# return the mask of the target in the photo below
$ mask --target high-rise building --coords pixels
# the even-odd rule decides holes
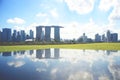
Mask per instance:
[[[54,40],[56,41],[60,41],[60,27],[58,26],[54,26]]]
[[[117,42],[118,40],[118,34],[116,33],[112,33],[111,36],[111,41],[113,42]]]
[[[17,41],[17,32],[18,31],[14,30],[12,36],[12,41],[15,42]]]
[[[36,41],[41,41],[42,28],[44,26],[37,26],[36,29]]]
[[[2,42],[2,32],[0,30],[0,42]]]
[[[11,40],[11,29],[7,28],[3,28],[2,37],[2,41],[5,42],[10,42]]]
[[[83,42],[87,42],[87,37],[84,32],[82,37],[83,41]]]
[[[96,34],[95,37],[95,42],[101,42],[101,36],[98,34]]]
[[[34,33],[31,29],[30,31],[30,39],[33,39],[34,37]]]
[[[17,42],[20,42],[21,40],[21,35],[19,31],[17,33]]]
[[[45,41],[49,42],[50,40],[51,42],[51,27],[49,26],[45,26]]]
[[[109,30],[107,32],[107,42],[110,42],[111,40],[111,34]]]
[[[102,41],[105,42],[106,42],[106,38],[104,33],[102,36]]]
[[[45,38],[44,31],[42,31],[41,38],[42,41],[44,41],[44,36]]]
[[[21,30],[21,40],[19,41],[25,41],[26,39],[26,34],[24,30]]]

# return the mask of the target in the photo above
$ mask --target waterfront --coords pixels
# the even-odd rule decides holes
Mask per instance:
[[[0,79],[3,80],[119,80],[120,78],[120,55],[120,51],[114,50],[87,50],[69,49],[57,49],[51,48],[53,49],[30,50],[19,51],[7,52],[1,52],[0,55]]]

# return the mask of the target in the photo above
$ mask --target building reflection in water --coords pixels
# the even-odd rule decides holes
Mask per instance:
[[[115,53],[119,51],[117,50],[106,50],[106,54],[109,55],[113,52],[115,52]]]
[[[51,50],[49,49],[45,49],[45,58],[51,58]]]
[[[46,49],[44,50],[36,50],[36,58],[41,59],[58,59],[60,56],[60,50],[58,49],[54,49],[53,53],[52,50],[50,49]],[[53,54],[53,57],[52,55]]]
[[[54,58],[59,58],[60,56],[60,49],[54,49]]]
[[[7,56],[5,57],[10,56],[11,56],[11,52],[4,52],[3,51],[2,56]]]
[[[43,51],[44,50],[36,50],[36,58],[41,59],[42,59]]]
[[[15,68],[19,67],[19,68],[23,69],[26,73],[29,67],[31,72],[32,73],[34,74],[32,75],[36,77],[35,73],[36,74],[40,77],[41,80],[41,77],[46,77],[46,74],[50,80],[87,80],[120,80],[120,58],[119,51],[108,50],[103,51],[99,50],[100,51],[88,50],[68,50],[69,51],[62,49],[46,49],[44,50],[33,50],[21,51],[9,52],[5,52],[1,53],[1,56],[12,56],[10,61],[11,62],[7,62],[10,67],[10,70],[13,66]],[[1,58],[1,60],[6,60],[6,61],[10,60],[10,58],[4,58],[6,59]],[[34,67],[31,67],[24,63],[28,63],[28,62]],[[15,58],[13,57],[19,56],[23,56],[22,59],[18,59],[22,57]],[[50,79],[51,75],[54,77],[56,79]],[[33,59],[37,60],[37,62],[32,62],[30,61],[35,61]],[[5,69],[5,70],[8,68],[4,68],[4,67],[0,70]],[[20,79],[23,80],[31,80],[29,79]],[[29,76],[32,77],[28,72],[28,77]],[[42,79],[47,80],[49,79],[44,78]],[[61,55],[62,59],[59,59]],[[37,74],[35,71],[33,70],[37,70]],[[38,80],[36,79],[30,79],[33,80]],[[48,60],[50,59],[55,59],[53,60]],[[38,70],[39,72],[41,74],[38,74]],[[28,59],[32,59],[32,60],[28,60]],[[19,72],[17,68],[18,74]],[[37,69],[33,69],[36,68],[37,66]],[[51,72],[53,74],[50,74]],[[65,54],[68,53],[70,54]],[[7,65],[6,67],[8,67]],[[0,72],[2,72],[1,70]],[[68,72],[69,70],[69,74]],[[21,72],[23,73],[25,72]],[[45,72],[45,76],[44,74]],[[6,80],[8,80],[7,78]],[[69,53],[70,52],[72,53]],[[114,53],[116,54],[113,54]],[[11,72],[10,73],[11,75]],[[6,78],[6,75],[5,76]],[[49,76],[50,75],[50,78]]]
[[[30,50],[30,55],[34,54],[33,53],[33,50]]]

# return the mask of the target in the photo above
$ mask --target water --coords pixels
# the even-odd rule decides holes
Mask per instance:
[[[86,50],[68,49],[47,49],[43,50],[30,50],[24,51],[8,52],[0,53],[0,80],[120,80],[120,51],[106,51],[98,50],[100,51],[90,50]]]

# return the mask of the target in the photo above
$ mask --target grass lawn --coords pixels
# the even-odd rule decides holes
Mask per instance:
[[[51,45],[22,45],[8,46],[0,46],[0,52],[12,51],[25,50],[41,49],[52,48],[58,48],[73,49],[87,49],[102,50],[120,50],[120,43],[89,43],[87,44],[65,44]]]

